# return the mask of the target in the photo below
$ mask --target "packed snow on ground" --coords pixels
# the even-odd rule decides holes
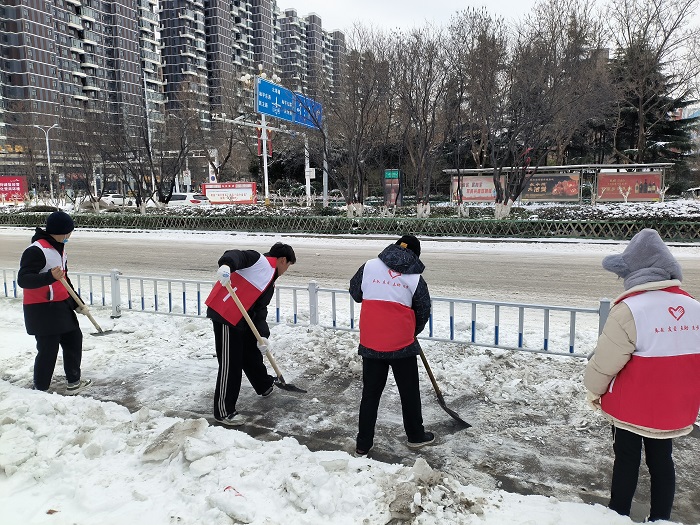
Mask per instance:
[[[48,524],[234,524],[373,524],[390,523],[449,524],[615,525],[632,522],[599,505],[584,504],[577,499],[519,495],[483,485],[477,473],[461,470],[461,475],[433,469],[420,452],[408,466],[351,457],[349,449],[312,452],[292,437],[273,441],[258,440],[241,431],[212,425],[203,417],[167,417],[168,409],[199,406],[197,399],[211,400],[216,371],[211,330],[208,320],[128,313],[116,321],[103,320],[109,312],[97,310],[95,315],[116,332],[99,338],[87,335],[94,330],[83,316],[80,321],[85,332],[83,374],[96,382],[83,396],[66,397],[60,357],[49,394],[31,390],[35,340],[24,332],[20,300],[1,298],[0,307],[3,328],[0,355],[0,522],[7,525]],[[583,403],[581,359],[477,349],[467,353],[453,345],[434,342],[423,345],[448,400],[461,393],[491,401],[473,417],[498,424],[499,414],[516,406],[540,414],[569,413],[571,424],[585,429],[596,418]],[[300,371],[322,367],[360,383],[360,360],[356,354],[357,334],[281,325],[273,327],[271,342],[289,382],[297,381]],[[357,406],[323,406],[311,395],[301,401],[309,412],[307,427],[346,433],[349,448],[354,437]],[[439,435],[439,447],[446,450],[470,438],[459,433]],[[546,440],[546,429],[521,439]],[[133,412],[109,398],[142,407]],[[436,419],[435,412],[426,411],[426,422]],[[400,416],[393,414],[393,424],[400,427]],[[473,455],[483,453],[475,440]],[[261,401],[275,405],[275,396]],[[512,435],[491,438],[509,441]],[[487,434],[487,424],[477,432]],[[243,391],[251,390],[244,379]]]

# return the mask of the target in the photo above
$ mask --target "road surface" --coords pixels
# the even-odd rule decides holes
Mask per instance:
[[[622,252],[626,244],[536,243],[491,242],[454,240],[423,240],[421,259],[426,265],[424,276],[433,295],[530,303],[562,304],[586,307],[595,305],[600,298],[615,298],[622,290],[622,283],[612,274],[601,269],[601,261],[606,254]],[[297,236],[259,235],[227,238],[224,234],[192,233],[184,240],[172,238],[173,233],[152,234],[91,230],[76,230],[69,243],[69,269],[75,272],[106,273],[115,268],[128,275],[214,280],[218,259],[226,249],[241,248],[265,251],[278,240],[292,244],[298,260],[279,284],[304,285],[313,280],[326,287],[346,288],[350,278],[362,263],[378,254],[394,238],[326,237],[302,238]],[[8,269],[17,268],[22,251],[28,246],[32,233],[32,229],[0,228],[0,268]],[[683,267],[685,289],[700,296],[700,247],[671,248]]]

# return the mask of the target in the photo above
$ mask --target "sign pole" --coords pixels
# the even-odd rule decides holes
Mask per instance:
[[[264,184],[265,206],[270,206],[269,194],[268,177],[267,144],[267,129],[265,115],[264,113],[261,113],[261,132],[262,144],[263,166]]]

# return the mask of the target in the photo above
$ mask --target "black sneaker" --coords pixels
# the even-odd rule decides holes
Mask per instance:
[[[435,440],[435,435],[431,432],[425,432],[423,437],[420,441],[414,442],[408,441],[407,444],[408,448],[413,449],[419,449],[427,445],[432,444]]]
[[[72,383],[68,383],[66,390],[66,395],[76,395],[92,384],[92,380],[88,379],[83,379]]]
[[[266,398],[268,397],[273,393],[274,389],[274,384],[273,384],[264,392],[260,395],[264,398]]]
[[[367,457],[369,452],[370,452],[373,447],[369,447],[369,448],[365,450],[358,448],[355,449],[354,456],[359,458],[360,457]]]
[[[239,426],[243,425],[246,421],[245,417],[241,415],[235,410],[232,414],[230,414],[224,418],[220,419],[214,419],[219,423],[226,426]]]

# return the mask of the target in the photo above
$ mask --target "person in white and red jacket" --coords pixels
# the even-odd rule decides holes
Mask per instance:
[[[433,442],[435,438],[434,433],[425,431],[422,418],[417,359],[421,349],[416,337],[424,328],[430,316],[431,302],[427,284],[421,275],[425,268],[419,258],[421,250],[419,241],[414,235],[405,235],[394,244],[387,246],[375,259],[371,259],[361,266],[351,280],[349,291],[355,301],[362,304],[359,324],[360,332],[359,353],[363,359],[363,389],[359,415],[359,429],[356,441],[356,456],[366,456],[373,445],[379,402],[391,367],[400,395],[404,428],[407,435],[409,448],[417,449]]]
[[[83,337],[74,310],[84,314],[88,309],[78,305],[61,282],[62,277],[72,287],[67,274],[67,256],[65,247],[74,229],[74,220],[64,211],[55,211],[47,217],[45,229],[37,227],[30,246],[22,253],[18,275],[18,285],[23,288],[23,306],[25,325],[28,334],[35,336],[37,352],[34,365],[33,384],[35,389],[45,391],[49,389],[57,360],[59,345],[63,351],[63,365],[67,382],[66,394],[75,395],[91,384],[91,380],[81,379],[82,343]]]
[[[654,229],[644,229],[633,237],[622,254],[604,257],[603,267],[624,279],[624,292],[615,301],[585,372],[584,383],[588,391],[588,401],[612,421],[614,460],[609,507],[622,515],[629,515],[637,483],[643,445],[651,483],[649,521],[670,520],[675,492],[675,470],[672,454],[672,439],[691,433],[700,409],[700,303],[681,288],[682,268]]]
[[[276,279],[285,273],[288,268],[296,262],[296,256],[291,246],[278,242],[265,255],[253,250],[227,250],[219,260],[218,279],[206,301],[208,318],[212,319],[218,365],[217,381],[214,394],[214,418],[220,423],[227,426],[238,426],[245,423],[245,417],[236,410],[243,372],[258,395],[268,397],[273,391],[275,378],[268,373],[262,357],[269,348],[270,331],[267,321],[267,308],[274,294]],[[263,340],[264,345],[258,342],[253,332],[226,288],[227,284],[231,285]]]

